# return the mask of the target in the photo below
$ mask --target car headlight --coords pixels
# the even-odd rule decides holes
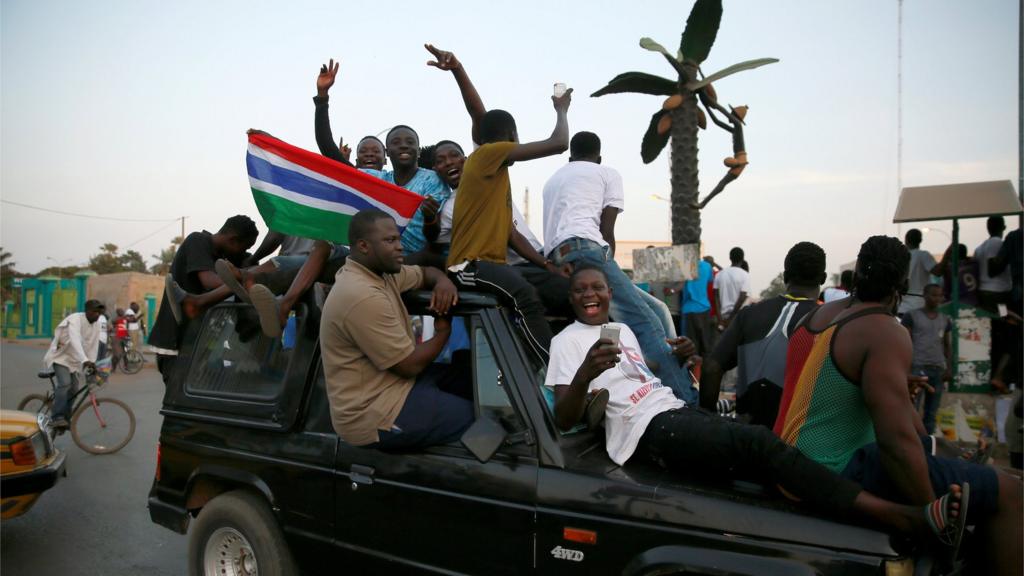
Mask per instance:
[[[898,558],[900,559],[888,560],[885,563],[885,572],[886,576],[913,576],[915,565],[913,558]]]

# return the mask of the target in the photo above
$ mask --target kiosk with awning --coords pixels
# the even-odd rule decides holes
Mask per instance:
[[[898,223],[926,222],[940,220],[952,220],[952,244],[955,248],[959,243],[959,221],[963,219],[1018,215],[1022,213],[1022,204],[1010,180],[992,181],[928,186],[906,187],[902,189],[893,222]],[[959,336],[952,339],[952,362],[951,371],[953,378],[951,391],[989,392],[989,385],[987,378],[982,384],[975,381],[965,382],[960,373],[960,352],[962,335],[958,327],[962,307],[958,275],[960,268],[958,250],[953,249],[951,256],[951,301],[943,308],[953,320],[953,334]],[[974,310],[978,316],[989,316],[984,311]]]

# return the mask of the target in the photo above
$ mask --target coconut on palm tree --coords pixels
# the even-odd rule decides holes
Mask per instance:
[[[722,13],[722,0],[697,0],[692,8],[682,35],[679,51],[674,55],[650,38],[642,38],[639,43],[642,48],[662,54],[676,72],[676,79],[671,79],[641,72],[626,72],[615,77],[603,88],[591,95],[595,97],[617,93],[640,93],[667,97],[662,106],[652,117],[641,144],[641,157],[646,164],[652,162],[671,139],[671,192],[672,240],[674,245],[699,244],[701,235],[700,210],[716,195],[741,174],[747,163],[747,156],[743,140],[743,128],[747,107],[726,108],[720,104],[712,83],[727,76],[778,61],[773,58],[756,59],[735,64],[705,77],[700,68],[708,56],[717,35]],[[699,188],[697,135],[699,129],[706,128],[708,115],[717,126],[733,134],[733,155],[725,159],[727,173],[703,201],[699,201]]]

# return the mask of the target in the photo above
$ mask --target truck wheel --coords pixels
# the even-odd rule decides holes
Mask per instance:
[[[216,497],[202,508],[191,531],[188,550],[190,576],[296,576],[298,572],[276,519],[263,499],[245,491],[232,491]]]

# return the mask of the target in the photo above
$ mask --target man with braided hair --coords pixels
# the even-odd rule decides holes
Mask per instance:
[[[933,443],[916,414],[908,389],[913,347],[909,334],[893,317],[907,288],[910,253],[896,237],[872,236],[862,245],[857,259],[852,297],[826,304],[807,314],[790,338],[783,395],[774,431],[786,442],[801,450],[805,455],[881,497],[913,504],[925,504],[954,485],[962,485],[967,524],[977,524],[987,554],[971,567],[990,561],[988,573],[1019,574],[1023,571],[1018,545],[1024,535],[1020,481],[986,466],[934,456]]]

